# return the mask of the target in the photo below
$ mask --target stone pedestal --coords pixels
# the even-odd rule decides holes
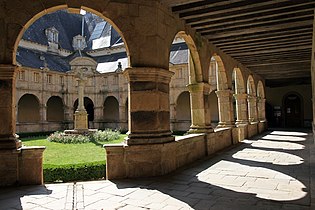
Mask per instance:
[[[190,91],[191,111],[191,119],[192,123],[190,127],[189,133],[208,133],[213,132],[213,128],[211,126],[211,117],[209,104],[209,100],[208,96],[210,91],[210,85],[206,83],[198,83],[196,84],[192,84],[188,85],[189,93]]]
[[[74,125],[74,130],[88,130],[88,115],[86,111],[84,110],[78,110],[80,111],[76,111],[74,115],[75,116]]]
[[[149,144],[161,143],[175,141],[170,129],[169,83],[173,72],[159,68],[147,68],[127,68],[124,73],[128,80],[128,91],[129,115],[128,130],[129,128],[128,136],[125,141],[128,145]]]

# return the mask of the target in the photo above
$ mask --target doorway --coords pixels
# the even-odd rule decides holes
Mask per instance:
[[[284,101],[284,110],[285,123],[285,127],[292,128],[297,128],[302,127],[303,118],[302,105],[302,101],[299,95],[293,93],[285,96]]]

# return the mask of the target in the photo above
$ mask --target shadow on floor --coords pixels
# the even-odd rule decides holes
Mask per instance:
[[[269,131],[250,139],[246,140],[235,147],[222,151],[210,159],[200,161],[186,168],[161,178],[113,181],[119,188],[126,188],[139,187],[143,189],[156,190],[175,199],[187,204],[191,208],[199,210],[206,209],[310,209],[310,185],[309,152],[310,136],[309,131],[290,132],[277,130],[279,131]],[[172,204],[171,200],[165,202]]]

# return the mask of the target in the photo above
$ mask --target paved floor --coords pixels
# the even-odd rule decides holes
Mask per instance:
[[[101,181],[55,184],[48,184],[44,186],[37,186],[0,189],[0,209],[102,209],[106,210],[115,209],[125,210],[132,209],[153,209],[174,210],[195,209],[199,210],[206,209],[256,209],[290,209],[294,210],[303,209],[315,209],[311,204],[315,204],[314,198],[311,194],[311,189],[315,191],[314,179],[315,167],[315,153],[312,135],[304,131],[272,131],[252,139],[246,140],[241,144],[231,149],[224,151],[210,159],[201,161],[187,168],[165,177],[137,180]]]

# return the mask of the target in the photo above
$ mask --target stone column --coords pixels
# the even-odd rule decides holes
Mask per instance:
[[[87,130],[88,128],[88,115],[85,109],[84,104],[84,92],[85,82],[83,79],[79,79],[78,94],[78,107],[76,111],[75,110],[74,130]]]
[[[232,100],[232,91],[230,90],[218,90],[216,92],[218,99],[219,118],[219,123],[217,127],[234,127],[234,118]]]
[[[15,99],[16,89],[15,85],[16,73],[16,66],[12,65],[0,64],[0,122],[0,149],[16,149],[21,147],[21,142],[17,139],[15,134],[16,130],[16,124],[15,103]]]
[[[126,124],[128,120],[126,117],[126,107],[124,103],[122,104],[120,104],[119,107],[119,125],[121,130],[126,130]]]
[[[41,123],[43,123],[47,122],[47,106],[45,104],[41,104],[40,107],[40,119]]]
[[[235,94],[233,95],[236,101],[236,110],[237,116],[236,125],[241,124],[248,124],[248,118],[247,101],[247,94],[243,93],[243,94],[238,93],[240,94]]]
[[[314,11],[313,28],[313,32],[312,47],[311,64],[311,68],[312,92],[312,103],[313,117],[313,121],[312,125],[313,129],[313,134],[315,134],[315,9]],[[314,137],[315,140],[315,135],[313,135]]]
[[[127,68],[124,73],[128,80],[128,97],[129,109],[128,136],[125,141],[128,145],[161,143],[175,141],[170,130],[170,116],[169,93],[169,84],[173,73],[168,70],[159,68],[141,67],[136,68]]]
[[[265,112],[265,103],[266,99],[262,98],[258,98],[257,106],[258,114],[258,121],[260,122],[264,122],[266,121]]]
[[[248,118],[250,123],[255,122],[257,122],[258,118],[257,120],[257,97],[255,96],[248,95],[247,102],[248,100]]]
[[[191,111],[191,119],[192,123],[190,128],[189,133],[206,133],[213,132],[213,130],[211,126],[211,117],[209,104],[208,97],[210,91],[210,87],[209,84],[205,83],[198,83],[196,84],[192,84],[188,85],[189,93],[190,91]]]

